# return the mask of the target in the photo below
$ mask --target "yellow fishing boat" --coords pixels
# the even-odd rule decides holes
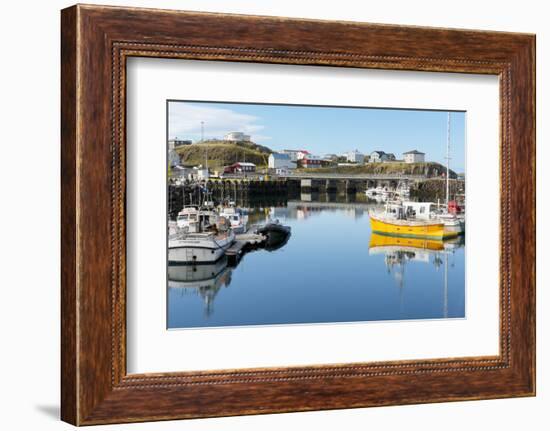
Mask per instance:
[[[384,211],[379,213],[369,212],[371,226],[372,232],[377,234],[412,238],[443,240],[458,236],[457,232],[453,232],[446,229],[443,221],[436,218],[431,218],[429,214],[430,203],[418,206],[418,209],[413,211],[410,206],[406,206],[401,203],[396,204],[387,204]]]

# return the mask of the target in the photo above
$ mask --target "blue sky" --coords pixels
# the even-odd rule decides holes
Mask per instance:
[[[392,109],[330,107],[318,107],[294,105],[265,105],[237,103],[185,102],[169,101],[169,138],[189,139],[196,141],[201,139],[201,121],[204,121],[204,138],[222,138],[225,133],[232,131],[241,131],[251,135],[252,141],[269,147],[273,150],[292,149],[305,149],[320,156],[331,153],[339,154],[356,149],[367,154],[375,150],[394,153],[399,160],[403,152],[415,149],[426,153],[426,161],[435,161],[445,164],[447,132],[447,112]],[[451,153],[450,168],[463,173],[465,164],[465,112],[451,112]]]

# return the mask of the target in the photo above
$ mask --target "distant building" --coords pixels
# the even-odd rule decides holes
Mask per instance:
[[[386,153],[386,160],[383,161],[396,161],[396,157],[394,153]]]
[[[176,137],[173,139],[171,139],[168,141],[169,149],[172,150],[178,147],[180,147],[186,145],[191,145],[193,141],[189,140],[185,140],[179,139]]]
[[[289,155],[292,161],[296,162],[310,155],[309,151],[305,150],[292,150],[287,149],[280,151],[280,153]]]
[[[383,162],[388,160],[388,154],[387,154],[383,151],[373,151],[372,153],[371,151],[369,158],[369,162],[375,163],[378,162]]]
[[[301,160],[305,158],[316,159],[321,159],[317,156],[313,156],[309,151],[305,150],[299,150],[297,153],[297,160]]]
[[[290,174],[290,169],[286,168],[288,167],[282,166],[284,167],[275,168],[275,174],[278,175],[285,176],[289,174]]]
[[[320,157],[311,155],[309,155],[299,160],[299,165],[303,168],[317,168],[321,167],[322,163],[322,161]]]
[[[321,159],[321,166],[324,167],[335,166],[337,163],[337,159],[328,159],[324,157],[322,158]]]
[[[284,168],[289,169],[296,169],[296,162],[292,161],[290,154],[278,153],[271,153],[268,159],[268,167],[272,169]]]
[[[412,150],[404,153],[403,154],[404,161],[407,163],[412,163],[425,162],[425,153],[416,150]]]
[[[225,167],[224,169],[224,173],[252,173],[256,171],[256,166],[254,163],[244,162],[237,162],[233,164]]]
[[[365,155],[356,149],[345,154],[346,160],[351,163],[356,163],[360,164],[364,163]]]
[[[247,135],[242,132],[230,132],[224,136],[224,140],[226,141],[237,142],[241,142],[243,141],[248,142],[251,140],[251,136]]]
[[[187,180],[193,181],[194,180],[205,180],[209,178],[209,173],[208,169],[201,167],[203,166],[196,167],[184,166],[178,165],[170,168],[170,177],[174,179]]]
[[[184,179],[182,180],[188,179],[190,175],[192,175],[194,171],[193,168],[189,167],[185,167],[180,165],[175,165],[177,166],[171,166],[170,169],[170,177],[176,179]]]

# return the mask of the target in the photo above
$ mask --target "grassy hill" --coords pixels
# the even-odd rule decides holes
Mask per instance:
[[[244,161],[254,163],[259,167],[263,167],[267,166],[269,155],[272,151],[267,147],[256,144],[252,142],[243,142],[207,141],[207,142],[183,146],[175,149],[181,156],[183,165],[194,165],[205,164],[206,156],[208,153],[208,164],[210,168],[217,170],[232,163]]]
[[[446,167],[436,162],[409,163],[401,162],[385,162],[383,163],[368,163],[363,165],[349,166],[339,166],[307,169],[307,172],[354,174],[393,174],[416,175],[425,175],[429,177],[437,177],[446,172]],[[450,178],[456,178],[456,173],[450,169]]]

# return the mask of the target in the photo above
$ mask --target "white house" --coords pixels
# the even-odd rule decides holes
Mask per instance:
[[[271,153],[268,159],[268,167],[272,169],[284,168],[289,169],[296,169],[296,162],[291,160],[291,156],[289,154],[279,153]]]
[[[251,136],[247,135],[242,132],[230,132],[224,136],[224,140],[226,141],[237,142],[245,141],[247,142],[251,140]]]
[[[181,166],[182,165],[178,165],[174,166],[170,166],[170,177],[175,179],[178,178],[183,180],[187,179],[195,172],[193,168]]]
[[[364,163],[365,155],[357,150],[355,150],[349,151],[349,152],[345,154],[346,160],[351,163],[358,163],[360,164]]]
[[[396,159],[395,155],[392,153],[386,153],[383,151],[374,151],[370,154],[369,158],[369,162],[382,162],[395,161]]]
[[[289,155],[291,159],[291,161],[296,162],[312,155],[306,150],[292,150],[286,149],[281,151],[280,152],[280,153]]]
[[[416,150],[413,150],[403,153],[403,157],[405,162],[407,163],[411,163],[424,162],[425,160],[425,153]]]
[[[289,156],[291,161],[296,162],[297,162],[298,158],[298,152],[299,154],[300,150],[292,150],[287,149],[280,151],[281,154],[285,154]]]
[[[374,151],[370,153],[370,156],[369,161],[373,163],[386,161],[388,158],[387,154],[383,151]]]

